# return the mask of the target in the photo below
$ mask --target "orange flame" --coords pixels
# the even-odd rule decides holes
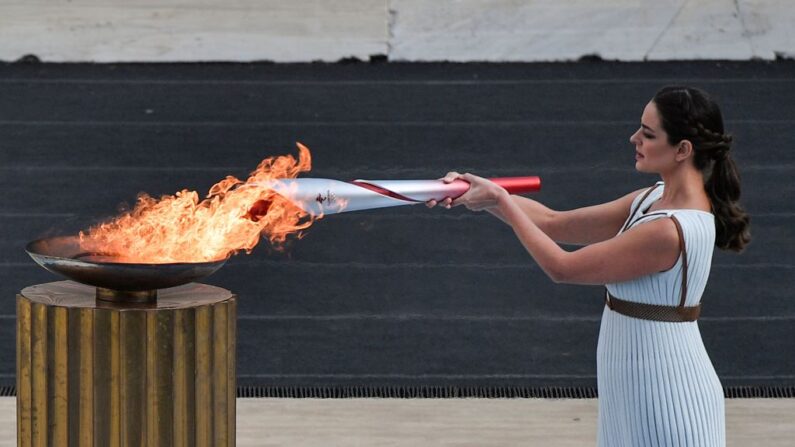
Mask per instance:
[[[230,175],[213,186],[205,199],[199,200],[198,192],[185,190],[156,199],[144,193],[139,194],[134,209],[79,234],[80,243],[84,250],[103,256],[111,257],[114,262],[143,263],[206,262],[220,260],[244,249],[249,254],[259,241],[261,235],[269,240],[277,250],[281,250],[289,235],[296,233],[299,239],[303,236],[301,232],[322,216],[312,216],[297,205],[268,188],[255,184],[275,179],[294,178],[300,173],[311,170],[311,153],[304,145],[297,143],[299,150],[298,161],[291,155],[265,158],[244,182]]]

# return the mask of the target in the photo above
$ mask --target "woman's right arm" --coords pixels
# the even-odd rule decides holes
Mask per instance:
[[[522,196],[512,195],[512,199],[533,222],[546,234],[556,242],[575,245],[587,245],[603,241],[614,237],[622,227],[629,215],[631,205],[634,199],[648,188],[641,188],[611,202],[565,211],[559,211],[553,210],[534,200]],[[504,218],[495,206],[486,210],[505,222]]]

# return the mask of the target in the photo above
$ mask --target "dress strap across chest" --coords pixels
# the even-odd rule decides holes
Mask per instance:
[[[700,315],[701,305],[685,307],[685,302],[687,294],[687,254],[684,236],[679,220],[673,215],[671,215],[679,236],[680,253],[682,258],[682,277],[681,298],[678,306],[657,305],[624,300],[615,297],[605,288],[605,301],[608,308],[624,315],[636,318],[655,321],[678,322],[696,321]],[[630,225],[637,210],[651,193],[660,184],[656,184],[646,192],[636,206],[632,208],[628,219],[621,231],[625,231]]]

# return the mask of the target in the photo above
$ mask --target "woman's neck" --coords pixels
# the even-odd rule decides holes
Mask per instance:
[[[699,171],[682,167],[672,172],[660,174],[665,187],[662,196],[658,202],[658,209],[665,208],[683,208],[692,207],[696,204],[703,204],[705,198],[709,208],[709,200],[704,188],[703,177]]]

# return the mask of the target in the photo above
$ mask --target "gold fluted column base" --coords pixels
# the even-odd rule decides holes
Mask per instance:
[[[17,297],[17,446],[119,447],[124,446],[234,446],[236,407],[236,296],[222,288],[194,283],[159,291],[156,303],[122,304],[97,300],[95,288],[68,281],[60,281],[25,288]]]

